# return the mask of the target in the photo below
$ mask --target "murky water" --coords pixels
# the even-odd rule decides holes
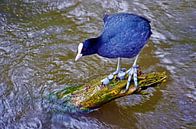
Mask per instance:
[[[150,0],[135,0],[131,1],[127,0],[56,0],[49,2],[46,0],[1,0],[0,3],[0,129],[42,129],[47,129],[51,128],[55,129],[66,128],[74,129],[109,128],[122,128],[133,129],[137,128],[141,129],[145,128],[152,129],[163,129],[196,128],[196,75],[196,9],[196,4],[195,0],[188,0],[174,1],[166,0],[162,1]],[[138,62],[144,71],[166,71],[169,77],[168,81],[159,88],[154,89],[150,89],[151,94],[147,97],[135,96],[130,96],[118,99],[110,103],[105,105],[100,109],[92,113],[83,115],[79,114],[72,114],[64,112],[48,112],[43,102],[44,96],[55,89],[59,89],[69,85],[76,85],[81,84],[95,78],[101,74],[108,74],[115,70],[116,60],[112,60],[100,57],[96,55],[84,58],[78,62],[74,62],[74,58],[76,54],[77,45],[85,39],[91,37],[96,37],[101,32],[103,23],[102,18],[105,13],[114,13],[117,12],[125,12],[136,13],[146,17],[151,20],[153,34],[148,44],[143,51]],[[127,68],[131,66],[132,60],[125,59],[122,64]]]

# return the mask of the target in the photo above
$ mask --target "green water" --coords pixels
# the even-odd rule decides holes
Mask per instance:
[[[90,0],[55,0],[51,1],[43,0],[1,0],[0,3],[0,128],[5,129],[33,129],[31,128],[40,129],[58,129],[62,128],[75,129],[87,129],[96,128],[103,129],[107,128],[122,129],[163,129],[196,128],[196,75],[196,37],[196,2],[193,0],[170,1],[170,0],[161,1],[135,0],[131,1],[125,0]],[[151,22],[153,34],[148,44],[142,52],[139,58],[138,63],[145,72],[156,71],[166,71],[169,77],[166,83],[159,88],[148,90],[152,93],[146,97],[138,96],[129,96],[118,99],[89,114],[72,114],[64,112],[49,112],[44,102],[44,96],[57,89],[60,89],[66,86],[82,84],[101,75],[109,74],[115,70],[116,60],[103,58],[96,55],[85,57],[78,62],[74,61],[76,54],[78,44],[87,38],[97,36],[101,33],[103,26],[102,17],[107,13],[115,13],[117,12],[126,12],[135,13],[147,17]],[[127,68],[131,67],[133,59],[123,59],[123,66]]]

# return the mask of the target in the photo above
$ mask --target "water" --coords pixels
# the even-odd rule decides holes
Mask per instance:
[[[92,1],[88,0],[55,0],[48,2],[45,0],[11,0],[1,0],[0,3],[0,128],[5,129],[30,129],[34,128],[39,129],[81,128],[83,129],[98,128],[147,129],[163,129],[196,128],[196,81],[196,69],[195,65],[196,55],[196,2],[193,0],[170,1],[170,0],[161,1],[135,0],[131,1],[125,0],[106,0],[102,1],[96,0]],[[108,74],[115,70],[116,60],[112,60],[100,57],[96,55],[84,58],[78,62],[74,62],[78,43],[82,42],[86,38],[98,36],[102,30],[102,19],[105,13],[114,13],[117,12],[125,12],[136,13],[146,17],[151,20],[153,34],[148,44],[142,52],[138,62],[144,71],[148,72],[153,71],[166,71],[169,77],[166,83],[159,88],[151,89],[151,93],[148,97],[134,96],[130,96],[118,99],[110,103],[105,105],[100,109],[92,113],[83,115],[79,114],[72,114],[64,112],[47,112],[47,106],[43,103],[45,94],[46,95],[55,89],[59,89],[69,85],[76,85],[81,84],[102,74]],[[130,67],[133,60],[123,60],[123,67]]]

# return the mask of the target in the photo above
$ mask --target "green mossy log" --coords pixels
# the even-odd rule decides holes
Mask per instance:
[[[160,84],[165,81],[167,76],[165,72],[161,73],[155,72],[154,73],[142,74],[138,76],[138,80],[139,88],[136,89],[132,82],[128,91],[126,93],[125,90],[127,80],[117,80],[115,77],[112,81],[108,86],[105,86],[101,85],[100,80],[102,79],[98,78],[88,83],[81,86],[73,87],[68,87],[60,91],[58,91],[54,93],[58,100],[59,99],[69,98],[69,102],[76,107],[82,110],[85,110],[98,108],[104,104],[109,102],[117,98],[133,94],[141,94],[143,93],[141,92],[149,87],[154,87]]]

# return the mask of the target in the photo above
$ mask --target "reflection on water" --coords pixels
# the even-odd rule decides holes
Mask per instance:
[[[152,128],[194,128],[196,120],[195,110],[196,104],[195,70],[196,48],[195,44],[196,30],[195,23],[196,19],[195,0],[168,1],[153,1],[142,0],[138,1],[118,0],[93,1],[87,0],[61,0],[49,2],[44,0],[3,1],[0,2],[0,127],[12,129],[17,128],[59,128]],[[136,13],[144,16],[151,20],[153,32],[151,39],[139,58],[139,63],[144,71],[167,71],[169,78],[165,86],[154,89],[149,89],[150,95],[144,97],[140,96],[130,96],[122,98],[105,105],[100,109],[87,115],[63,113],[59,112],[47,112],[47,106],[44,102],[44,96],[56,89],[59,89],[67,85],[76,85],[81,84],[101,74],[107,74],[113,71],[115,67],[116,60],[103,58],[96,55],[84,58],[80,61],[76,63],[74,59],[76,52],[77,44],[89,37],[96,37],[102,30],[102,17],[107,13],[114,13],[117,12],[125,12]],[[125,59],[123,64],[126,68],[131,66],[131,60]]]

